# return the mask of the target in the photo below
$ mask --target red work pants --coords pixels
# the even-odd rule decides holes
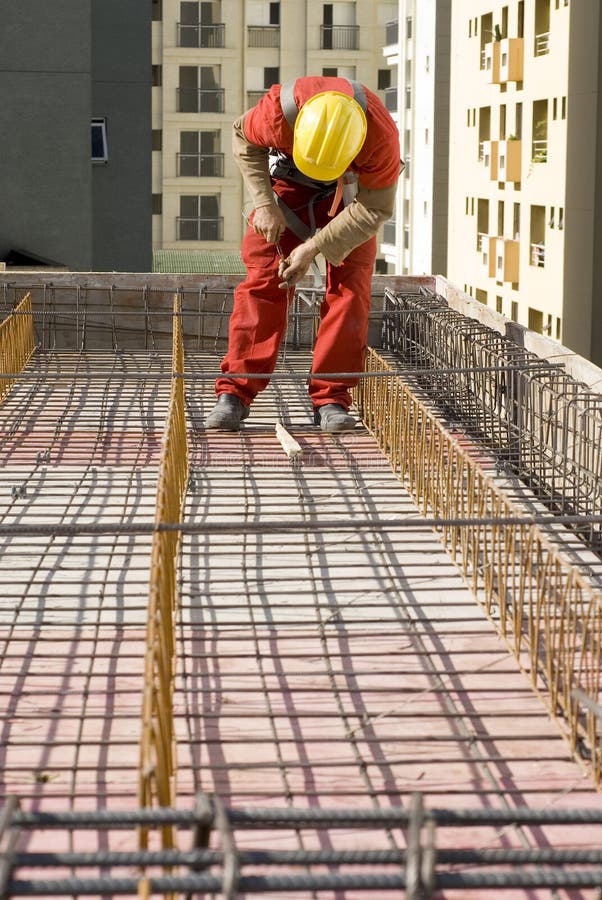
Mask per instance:
[[[257,394],[267,386],[269,379],[227,378],[228,373],[272,373],[276,364],[280,346],[287,324],[287,291],[277,286],[282,279],[278,275],[279,258],[275,245],[269,244],[249,226],[243,239],[241,251],[247,271],[245,279],[235,290],[233,311],[230,318],[228,350],[221,364],[223,376],[216,380],[216,394],[231,393],[239,397],[245,405],[250,405]],[[327,265],[326,290],[320,310],[320,323],[314,347],[312,373],[356,372],[363,370],[371,297],[371,281],[376,250],[376,237],[353,249],[340,266]],[[357,384],[358,378],[339,379],[311,379],[308,392],[314,407],[336,402],[347,409],[351,403],[349,388]],[[312,190],[289,182],[275,181],[274,188],[287,205],[304,223],[309,223],[309,207],[313,194]],[[323,227],[329,222],[328,213],[332,200],[330,196],[319,200],[313,205],[316,227]],[[286,257],[302,240],[287,228],[279,242]]]

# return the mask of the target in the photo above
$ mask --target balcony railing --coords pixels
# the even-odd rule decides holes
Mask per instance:
[[[535,56],[540,56],[548,54],[550,51],[550,31],[544,32],[535,35],[535,48],[534,46]]]
[[[398,92],[396,87],[385,88],[385,94],[384,98],[385,104],[386,109],[390,112],[398,112]]]
[[[219,241],[223,240],[223,217],[207,219],[207,218],[178,217],[176,220],[177,234],[177,240],[184,241]]]
[[[195,25],[190,25],[177,23],[177,46],[187,48],[225,48],[225,23],[203,25],[199,24]]]
[[[256,48],[280,48],[280,28],[277,24],[272,26],[248,26],[247,32],[248,36],[248,46]]]
[[[483,265],[487,266],[489,260],[490,238],[488,234],[479,232],[477,236],[477,247],[482,256],[482,261]]]
[[[387,46],[397,44],[399,40],[399,20],[395,20],[390,22],[386,23],[385,28],[385,45]]]
[[[224,88],[213,89],[177,88],[177,111],[187,113],[222,113],[224,110]]]
[[[187,177],[223,177],[224,169],[224,153],[208,154],[191,154],[177,153],[177,172],[178,176]]]
[[[359,50],[359,26],[328,25],[322,25],[320,28],[320,49],[329,50]]]
[[[542,163],[547,162],[548,152],[548,143],[547,139],[540,139],[532,141],[532,162]]]
[[[257,91],[247,91],[247,105],[249,108],[254,106],[266,95],[266,90],[259,90]]]
[[[536,267],[541,268],[545,267],[545,245],[541,242],[533,242],[530,247],[530,265]]]

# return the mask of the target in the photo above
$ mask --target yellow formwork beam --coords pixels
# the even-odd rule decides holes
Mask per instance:
[[[175,531],[156,531],[153,536],[149,585],[139,778],[139,805],[145,807],[175,805],[176,754],[173,715],[173,698],[176,667],[176,615],[178,604],[176,571],[179,551],[180,533]],[[181,521],[188,477],[188,454],[184,398],[184,358],[180,298],[176,294],[174,301],[171,393],[163,437],[158,478],[155,525],[176,524]],[[163,848],[172,848],[174,844],[173,826],[164,826],[162,830]],[[148,846],[148,833],[142,828],[140,835],[141,849]]]
[[[14,310],[5,320],[0,323],[0,404],[5,400],[17,378],[26,365],[35,350],[35,344],[31,296],[29,292],[19,303]]]

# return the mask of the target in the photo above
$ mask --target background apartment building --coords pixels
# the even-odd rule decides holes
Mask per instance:
[[[214,0],[210,2],[182,2],[178,0],[153,0],[153,248],[238,250],[245,225],[242,212],[250,212],[242,181],[231,154],[231,122],[256,103],[272,84],[307,74],[339,75],[360,80],[384,100],[392,82],[392,71],[383,58],[388,23],[397,18],[398,2],[390,2],[270,2],[263,0]]]
[[[151,266],[151,18],[148,0],[58,0],[54,4],[43,0],[3,0],[1,7],[0,48],[0,139],[2,144],[0,170],[0,259],[14,265],[51,263],[80,271],[99,270],[148,271]]]
[[[385,92],[386,105],[397,123],[401,139],[402,155],[407,166],[399,185],[395,216],[384,228],[382,250],[390,271],[400,274],[445,274],[447,263],[447,237],[450,35],[451,0],[399,0],[394,19],[388,24],[383,55],[391,70],[391,85]]]
[[[450,170],[448,277],[481,301],[531,329],[546,334],[599,363],[602,359],[601,286],[595,251],[600,249],[601,154],[600,133],[600,8],[595,0],[454,0],[452,23]]]

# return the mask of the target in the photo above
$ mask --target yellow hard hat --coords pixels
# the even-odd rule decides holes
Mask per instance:
[[[305,176],[322,181],[334,181],[342,175],[359,152],[365,140],[367,127],[365,114],[358,102],[350,96],[340,92],[328,91],[315,95],[302,106],[296,119],[294,131],[293,159],[296,166]]]

